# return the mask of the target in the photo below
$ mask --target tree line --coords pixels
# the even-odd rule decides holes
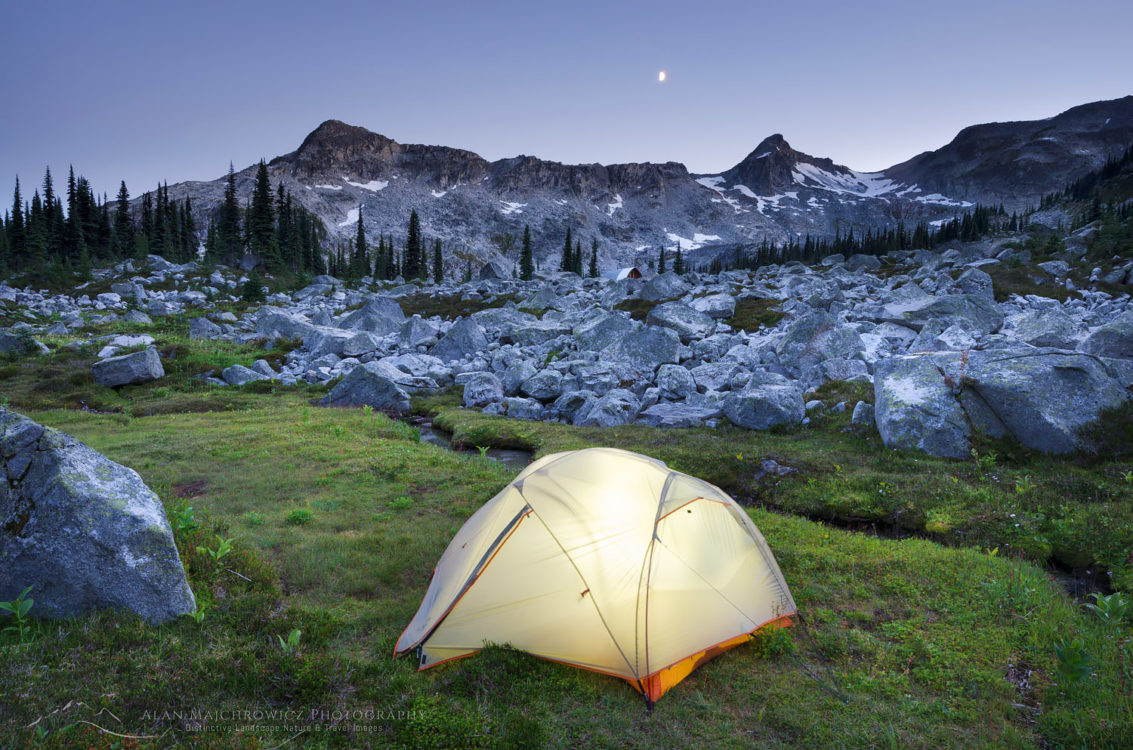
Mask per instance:
[[[765,240],[757,245],[736,248],[732,252],[716,256],[710,263],[699,266],[697,270],[710,273],[736,269],[754,270],[767,265],[796,261],[812,265],[827,255],[840,254],[845,256],[860,254],[880,256],[890,252],[917,249],[930,250],[952,240],[973,241],[997,231],[1016,231],[1024,225],[1025,217],[1017,213],[1008,214],[1003,205],[992,207],[977,204],[970,210],[936,226],[921,221],[910,230],[900,221],[896,227],[875,230],[871,228],[855,236],[853,226],[844,234],[837,230],[834,237],[811,237],[808,233],[803,239],[793,238],[781,244]]]

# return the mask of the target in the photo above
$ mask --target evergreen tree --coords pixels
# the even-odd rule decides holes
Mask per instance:
[[[224,264],[230,266],[235,266],[242,253],[243,246],[240,223],[241,211],[236,194],[236,185],[234,168],[230,162],[226,183],[224,199],[219,211],[216,232],[219,252]],[[143,202],[143,228],[145,223],[144,206]]]
[[[122,181],[117,197],[117,210],[114,221],[114,241],[113,254],[119,259],[129,257],[134,249],[134,226],[129,207],[129,193],[124,181]]]
[[[433,279],[435,283],[439,284],[443,282],[443,268],[442,243],[440,239],[436,239],[434,243],[433,252]]]
[[[664,274],[666,271],[666,260],[665,249],[663,245],[660,250],[659,256],[657,264],[657,270],[658,274]]]
[[[181,254],[185,262],[192,261],[197,259],[199,241],[197,235],[197,230],[192,213],[191,199],[187,196],[182,205],[181,234]]]
[[[423,255],[420,221],[417,213],[413,209],[409,222],[408,233],[402,271],[407,280],[415,279],[423,275],[422,265]]]
[[[15,186],[11,218],[6,222],[7,226],[8,245],[10,257],[17,262],[12,264],[14,268],[21,267],[22,262],[26,255],[26,228],[23,213],[23,207],[18,176],[17,175]]]
[[[352,257],[351,270],[351,274],[353,278],[360,278],[370,273],[368,255],[369,251],[366,241],[363,224],[363,216],[362,207],[360,204],[356,236],[354,244],[354,253]]]
[[[531,280],[533,276],[534,272],[533,251],[531,241],[531,234],[529,226],[525,225],[520,261],[520,278],[524,280]]]
[[[590,278],[597,278],[599,274],[598,273],[597,259],[598,243],[596,237],[592,239],[592,250],[589,263],[588,274]]]
[[[570,271],[573,267],[573,253],[571,229],[568,225],[560,263],[559,271]]]
[[[682,257],[682,254],[680,242],[678,242],[676,253],[674,260],[673,267],[674,272],[678,275],[683,275],[686,271]]]
[[[275,221],[272,192],[265,161],[261,159],[258,165],[247,222],[249,251],[259,257],[267,268],[274,270],[281,266],[277,251]]]

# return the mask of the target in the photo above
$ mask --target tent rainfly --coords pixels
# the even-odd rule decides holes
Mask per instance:
[[[506,644],[539,657],[622,678],[642,694],[649,706],[703,662],[750,639],[759,629],[790,624],[797,608],[770,549],[748,515],[719,487],[670,469],[659,460],[617,449],[593,448],[549,455],[531,464],[466,522],[441,556],[419,609],[397,642],[395,654],[417,649],[420,670],[474,653],[489,643]]]

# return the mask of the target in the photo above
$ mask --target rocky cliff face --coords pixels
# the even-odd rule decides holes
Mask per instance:
[[[959,199],[989,203],[1003,202],[1009,210],[1020,209],[1037,203],[1042,195],[1059,189],[1083,173],[1100,167],[1108,156],[1120,153],[1133,142],[1133,95],[1121,99],[1085,104],[1044,120],[975,125],[962,130],[951,143],[935,151],[926,152],[884,171],[885,176],[895,181],[919,185],[924,189],[941,192]]]
[[[442,240],[455,267],[463,257],[499,261],[506,270],[516,263],[524,225],[532,229],[538,263],[545,268],[557,262],[567,225],[586,247],[596,238],[603,269],[647,262],[663,247],[671,252],[680,246],[693,261],[716,250],[763,241],[833,233],[947,219],[976,201],[1021,208],[1090,169],[1133,142],[1133,97],[1081,106],[1046,121],[972,126],[943,148],[878,173],[863,173],[792,149],[781,134],[770,136],[733,168],[716,175],[693,175],[680,163],[566,165],[525,155],[489,162],[473,152],[440,146],[402,144],[371,131],[331,119],[319,125],[294,152],[272,159],[269,169],[273,182],[282,182],[301,204],[321,217],[332,235],[345,239],[354,234],[360,211],[369,237],[384,233],[402,241],[411,210],[418,211],[426,238]],[[212,215],[224,194],[222,180],[170,186],[171,197],[192,197],[202,225]],[[238,173],[238,191],[244,200],[252,191],[254,165]]]

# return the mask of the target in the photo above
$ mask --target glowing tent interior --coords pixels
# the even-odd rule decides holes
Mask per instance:
[[[623,678],[644,696],[650,705],[707,659],[746,641],[760,628],[789,624],[796,606],[769,547],[747,514],[724,492],[709,483],[672,470],[656,459],[617,449],[593,448],[549,455],[531,464],[466,522],[440,558],[420,608],[398,640],[395,654],[417,649],[420,669],[474,653],[488,643],[506,644],[536,656]]]

